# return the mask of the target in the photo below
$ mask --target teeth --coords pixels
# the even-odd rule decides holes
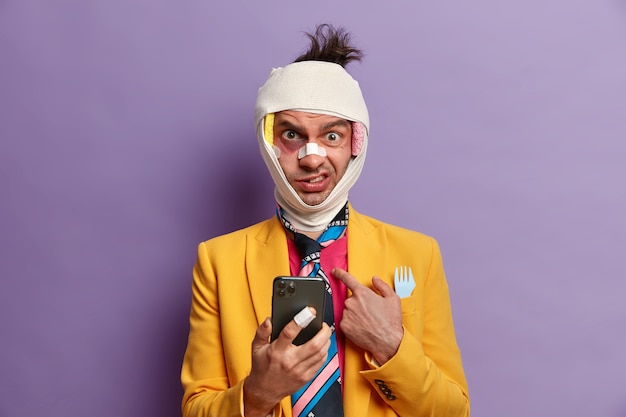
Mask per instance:
[[[309,181],[310,183],[314,183],[322,181],[323,178],[321,177],[317,177]]]

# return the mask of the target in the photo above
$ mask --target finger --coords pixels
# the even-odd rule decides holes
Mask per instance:
[[[257,329],[252,344],[252,349],[253,351],[269,343],[269,339],[272,329],[271,320],[268,316],[261,324]]]
[[[305,316],[303,321],[303,317],[299,318],[297,317],[303,312],[300,312],[284,327],[277,339],[281,343],[287,343],[292,344],[294,339],[297,337],[301,330],[309,324],[311,320],[306,320],[307,317]],[[315,318],[316,314],[316,310],[312,307],[306,308],[312,317]]]
[[[384,297],[387,297],[395,295],[395,290],[388,284],[384,281],[382,280],[378,277],[374,276],[372,279],[372,284],[375,289]]]
[[[330,328],[327,323],[323,322],[322,327],[313,337],[301,346],[301,348],[311,352],[319,350],[327,351],[330,344],[330,338],[332,334],[332,330]]]
[[[300,328],[305,328],[315,319],[316,315],[316,311],[314,307],[305,307],[299,312],[295,315],[293,319]]]
[[[332,331],[327,323],[323,322],[321,328],[318,332],[311,340],[313,340],[315,344],[321,343],[325,343],[330,341],[330,337],[332,333]]]
[[[329,326],[325,323],[323,323],[321,328],[315,336],[301,346],[299,346],[301,358],[298,365],[305,369],[315,365],[320,366],[325,362],[328,351],[330,347],[330,339],[332,332]]]
[[[354,293],[358,288],[363,287],[356,278],[346,271],[340,268],[335,268],[331,271],[333,275],[340,280]]]

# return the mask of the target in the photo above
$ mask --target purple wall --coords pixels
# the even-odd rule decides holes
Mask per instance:
[[[179,415],[180,389],[178,374],[186,340],[192,266],[197,242],[273,215],[272,185],[257,151],[252,122],[254,95],[272,66],[285,65],[307,44],[300,32],[326,20],[349,28],[368,57],[350,68],[362,85],[371,112],[372,132],[366,168],[350,199],[364,213],[437,236],[444,252],[458,334],[470,387],[473,417],[581,416],[626,417],[626,265],[626,4],[623,0],[473,1],[375,3],[364,10],[362,1],[274,2],[224,2],[121,0],[32,1],[0,0],[0,417],[122,417]]]

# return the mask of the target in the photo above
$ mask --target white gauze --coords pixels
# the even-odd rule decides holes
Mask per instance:
[[[285,216],[297,230],[306,232],[319,231],[326,227],[348,200],[348,192],[360,175],[365,160],[369,130],[369,115],[359,85],[341,65],[320,61],[302,61],[272,70],[266,82],[259,90],[255,107],[255,125],[261,153],[275,184],[275,198],[285,212]],[[365,131],[362,148],[356,157],[352,157],[344,175],[327,198],[322,203],[312,206],[304,203],[289,183],[272,148],[273,138],[264,138],[264,121],[267,114],[279,112],[289,110],[331,115],[364,125]]]

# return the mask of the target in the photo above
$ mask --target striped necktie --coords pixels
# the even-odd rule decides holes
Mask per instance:
[[[320,260],[321,249],[329,245],[344,235],[348,220],[348,205],[346,204],[339,212],[316,241],[296,231],[289,221],[285,219],[282,209],[278,208],[278,215],[286,229],[294,234],[294,242],[302,258],[299,276],[315,276],[322,277],[326,284],[327,295],[325,301],[323,318],[332,330],[331,343],[326,361],[315,377],[299,390],[292,395],[292,409],[294,417],[343,417],[343,408],[340,370],[334,319],[334,313],[330,283],[326,274],[321,267]]]

